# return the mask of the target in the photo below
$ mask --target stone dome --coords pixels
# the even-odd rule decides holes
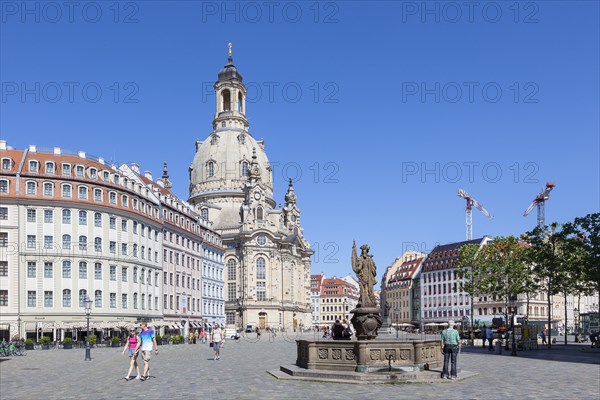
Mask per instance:
[[[222,128],[215,131],[203,142],[198,141],[196,145],[196,153],[190,167],[190,200],[194,199],[196,203],[204,198],[219,196],[225,196],[244,197],[243,188],[248,181],[248,177],[253,159],[253,152],[255,151],[260,177],[260,181],[265,187],[267,197],[273,200],[273,192],[272,171],[264,147],[264,142],[255,140],[247,131],[240,129]]]
[[[243,82],[243,78],[241,74],[233,64],[230,62],[220,70],[218,74],[218,82],[228,81],[233,80],[238,80],[239,82]]]

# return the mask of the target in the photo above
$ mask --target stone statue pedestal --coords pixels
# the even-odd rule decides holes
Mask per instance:
[[[380,314],[380,308],[374,306],[361,307],[357,308],[350,311],[353,315],[351,322],[356,333],[356,338],[359,340],[371,340],[377,338],[377,331],[382,325],[382,320]]]
[[[439,368],[442,364],[442,356],[439,345],[439,340],[435,339],[431,340],[382,340],[297,340],[297,354],[296,365],[301,368],[312,370],[325,370],[367,373],[386,373],[391,372],[398,373],[422,371],[428,369]]]

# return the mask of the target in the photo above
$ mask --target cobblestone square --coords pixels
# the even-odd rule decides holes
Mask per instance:
[[[330,399],[402,398],[453,399],[600,399],[600,352],[583,345],[555,345],[551,350],[543,349],[518,353],[518,357],[512,357],[508,354],[497,355],[479,347],[465,348],[459,357],[459,368],[480,374],[462,381],[442,381],[430,384],[348,384],[277,380],[265,371],[295,363],[296,345],[293,339],[278,337],[273,341],[263,335],[259,341],[254,337],[243,338],[238,342],[228,341],[222,351],[222,359],[214,362],[209,344],[159,346],[159,355],[151,359],[151,378],[145,382],[122,379],[128,368],[128,360],[119,348],[92,348],[92,362],[84,361],[85,349],[29,350],[26,356],[3,359],[0,363],[0,399],[107,399],[112,398],[179,399],[305,399],[309,398]],[[304,334],[302,338],[310,338],[312,334]]]

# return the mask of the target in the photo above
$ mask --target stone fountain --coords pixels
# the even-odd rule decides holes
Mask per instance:
[[[360,287],[360,298],[355,309],[350,311],[353,315],[351,322],[356,333],[356,340],[297,340],[297,354],[296,365],[292,367],[281,367],[280,371],[299,377],[312,377],[328,380],[322,377],[328,375],[333,380],[349,380],[389,382],[391,380],[419,380],[418,373],[429,369],[441,367],[442,360],[439,340],[413,339],[376,339],[378,330],[382,325],[381,311],[376,302],[373,287],[376,282],[376,267],[368,245],[360,246],[361,254],[357,255],[355,242],[352,248],[352,269],[357,275]]]

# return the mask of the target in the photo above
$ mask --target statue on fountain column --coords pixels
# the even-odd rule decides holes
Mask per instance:
[[[376,338],[378,329],[382,326],[381,310],[377,305],[373,287],[376,283],[376,267],[371,255],[368,254],[370,247],[366,244],[360,247],[362,252],[360,256],[357,255],[355,242],[353,243],[351,260],[353,270],[357,275],[360,287],[360,298],[356,308],[350,312],[354,315],[351,321],[356,333],[357,340],[370,340]]]
[[[376,267],[371,255],[369,253],[370,247],[365,244],[361,246],[361,255],[357,257],[355,241],[352,248],[352,267],[358,278],[360,287],[360,300],[357,307],[374,307],[376,303],[373,287],[376,283],[375,276],[376,278]]]

